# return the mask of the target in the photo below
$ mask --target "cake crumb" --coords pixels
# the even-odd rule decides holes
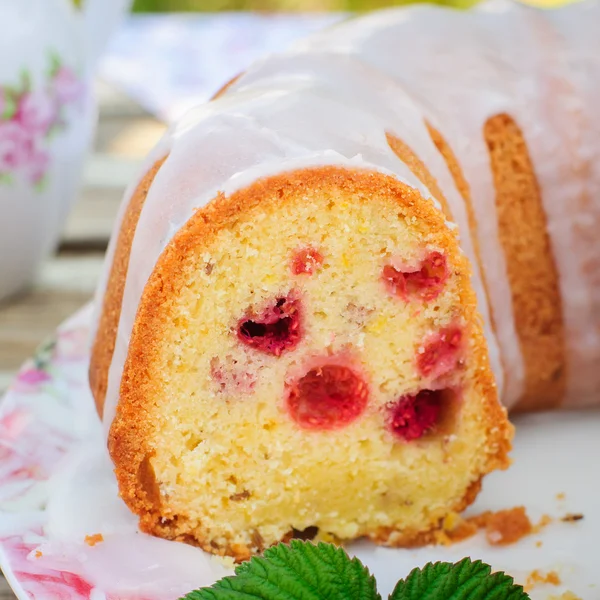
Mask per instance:
[[[491,545],[506,545],[511,544],[532,533],[533,529],[531,522],[528,517],[523,506],[513,508],[492,513],[487,517],[485,526],[486,532],[486,538]]]
[[[477,533],[478,529],[477,525],[471,522],[462,518],[459,514],[452,512],[447,515],[444,520],[441,529],[436,534],[435,538],[437,544],[447,546],[462,541],[471,537]]]
[[[34,555],[36,559],[37,558],[41,558],[43,555],[43,554],[40,550],[36,550]]]
[[[532,533],[537,532],[552,520],[545,514],[538,524],[534,526],[527,515],[524,507],[520,506],[495,512],[489,511],[464,519],[456,513],[451,513],[444,519],[441,529],[435,533],[435,543],[442,545],[450,545],[467,539],[475,535],[479,529],[485,529],[487,542],[491,545],[509,545]],[[536,546],[541,547],[541,542],[537,542]]]
[[[553,595],[549,596],[547,600],[582,600],[581,598],[570,591],[567,591],[560,595],[561,596]]]
[[[323,542],[333,544],[337,546],[343,546],[343,541],[339,538],[333,534],[328,532],[319,530],[314,539],[313,543]]]
[[[540,520],[532,529],[533,533],[538,533],[553,521],[552,517],[548,515],[544,514],[540,519]]]
[[[90,535],[86,535],[84,542],[91,547],[95,546],[95,545],[104,541],[103,535],[99,533],[95,533],[97,534]]]
[[[566,497],[566,494],[563,492],[556,494],[556,499],[559,501],[564,501]]]
[[[574,522],[579,521],[584,519],[584,515],[579,513],[568,513],[563,517],[562,516],[561,521],[566,522]]]
[[[240,563],[250,559],[252,557],[252,553],[250,549],[247,545],[238,543],[231,545],[231,551],[234,553],[236,562]]]
[[[525,584],[524,589],[526,592],[531,590],[534,587],[539,584],[547,584],[557,586],[561,584],[561,580],[557,572],[553,570],[545,574],[537,569],[531,572],[528,576]]]
[[[224,567],[231,570],[235,569],[236,565],[235,559],[231,556],[222,556],[216,555],[212,557],[214,561],[220,564]]]
[[[535,545],[539,548],[542,547],[543,544],[541,540],[537,540]]]

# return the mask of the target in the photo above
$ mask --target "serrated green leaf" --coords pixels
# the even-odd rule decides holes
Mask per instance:
[[[234,576],[224,578],[209,588],[194,591],[185,596],[185,600],[248,600],[252,599],[273,600],[382,600],[377,592],[374,578],[358,559],[351,559],[343,549],[324,543],[315,544],[292,539],[291,545],[279,544],[265,551],[263,557],[256,557],[238,567]]]
[[[414,569],[405,580],[399,582],[388,600],[526,600],[530,597],[525,593],[522,587],[515,584],[513,578],[501,572],[491,574],[491,567],[480,561],[472,561],[466,558],[455,564],[442,562],[434,563],[429,563],[422,569]]]

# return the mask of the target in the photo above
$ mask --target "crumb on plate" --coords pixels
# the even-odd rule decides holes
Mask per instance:
[[[437,532],[435,540],[437,544],[448,545],[459,542],[476,534],[479,529],[485,529],[487,542],[492,545],[507,545],[517,542],[523,537],[539,530],[552,520],[544,514],[539,524],[533,526],[527,515],[524,507],[520,506],[495,512],[489,511],[464,519],[456,513],[450,513],[444,520],[441,530]]]
[[[541,584],[547,584],[556,586],[561,584],[561,580],[557,572],[553,570],[550,571],[545,574],[539,570],[533,570],[528,576],[524,588],[526,592],[531,590],[534,586]]]
[[[544,514],[540,519],[540,520],[537,524],[533,526],[532,531],[534,533],[538,533],[553,521],[552,517],[548,515]]]
[[[99,543],[103,542],[104,540],[103,535],[99,533],[95,533],[97,534],[90,535],[86,535],[84,540],[86,544],[92,547]]]
[[[492,545],[506,545],[511,544],[532,533],[534,529],[524,507],[520,506],[514,508],[491,513],[486,517],[485,521],[486,539]]]
[[[561,521],[566,522],[574,522],[579,521],[584,519],[584,515],[579,513],[568,513],[563,517],[562,516]]]
[[[236,562],[234,557],[228,556],[224,556],[216,555],[212,558],[214,560],[226,568],[233,570],[236,566]]]
[[[570,591],[567,591],[560,595],[561,596],[553,595],[549,596],[547,600],[582,600],[581,598]]]

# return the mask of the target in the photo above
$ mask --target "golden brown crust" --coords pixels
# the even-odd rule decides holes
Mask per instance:
[[[211,100],[215,100],[219,98],[224,95],[227,91],[243,74],[243,72],[230,79],[209,99]]]
[[[559,405],[564,397],[566,382],[566,361],[562,304],[554,255],[547,229],[547,221],[536,177],[522,132],[509,115],[501,114],[488,119],[484,127],[484,136],[488,147],[496,192],[496,205],[499,238],[506,260],[508,278],[512,297],[513,315],[525,367],[525,383],[523,395],[518,404],[518,410],[535,410]]]
[[[232,227],[239,217],[257,209],[267,212],[301,194],[306,188],[314,190],[337,188],[348,194],[369,200],[370,194],[386,194],[404,213],[429,226],[453,261],[462,267],[461,300],[466,320],[473,322],[474,364],[479,365],[477,384],[488,429],[488,460],[484,472],[507,466],[512,428],[506,420],[505,410],[498,404],[495,386],[488,362],[486,347],[476,309],[476,299],[469,283],[469,269],[466,260],[458,250],[455,233],[446,227],[436,208],[429,202],[425,202],[417,192],[393,178],[379,173],[332,167],[320,167],[287,173],[260,180],[228,197],[221,195],[194,214],[169,243],[159,260],[144,290],[132,332],[128,355],[124,368],[117,411],[109,435],[109,451],[114,462],[121,495],[130,508],[140,516],[140,526],[143,530],[166,538],[192,542],[213,553],[231,555],[241,560],[258,549],[228,545],[216,546],[209,540],[189,537],[190,527],[181,519],[169,513],[155,493],[150,463],[151,449],[146,445],[153,432],[152,405],[155,397],[160,397],[156,340],[168,324],[172,304],[184,282],[185,264],[203,252],[212,242],[219,231]],[[473,500],[478,487],[474,483],[457,509],[461,509]],[[408,545],[410,535],[405,538]]]
[[[446,199],[436,180],[423,162],[406,143],[399,138],[389,133],[386,133],[386,138],[389,145],[393,152],[408,166],[411,171],[429,190],[434,197],[440,204],[445,215],[450,221],[454,221],[450,208]]]
[[[432,140],[437,149],[444,159],[459,191],[464,201],[470,230],[476,255],[479,259],[480,253],[477,232],[477,222],[475,217],[469,184],[465,178],[459,163],[453,151],[441,133],[426,121],[425,124]]]
[[[440,533],[443,529],[443,518],[431,528],[426,531],[408,531],[399,532],[389,528],[382,528],[369,538],[378,544],[394,547],[409,548],[415,548],[427,545],[440,543]],[[481,490],[482,484],[482,476],[470,485],[464,496],[455,506],[450,508],[449,512],[454,513],[460,513],[473,503]]]
[[[165,159],[162,159],[155,164],[142,179],[134,193],[127,207],[118,235],[113,262],[108,279],[98,326],[91,352],[89,372],[89,382],[99,415],[102,416],[108,381],[108,373],[114,350],[128,268],[130,251],[138,221],[147,195],[154,179]]]

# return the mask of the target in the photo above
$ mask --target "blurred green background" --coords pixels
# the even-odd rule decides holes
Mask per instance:
[[[269,11],[329,11],[333,10],[342,11],[362,11],[423,1],[427,1],[437,4],[465,8],[477,3],[480,0],[134,0],[133,10],[140,13],[149,12],[203,12],[248,10]],[[548,8],[567,4],[574,0],[520,0],[525,3]],[[84,0],[74,0],[75,4],[80,5]]]
[[[141,12],[187,11],[252,10],[272,11],[279,10],[287,11],[302,10],[308,11],[315,10],[319,11],[336,10],[364,10],[408,3],[412,0],[135,0],[134,11]],[[438,0],[437,3],[458,6],[468,6],[478,0]]]
[[[326,11],[330,10],[355,11],[368,10],[390,6],[410,3],[415,0],[134,0],[134,11],[139,12],[194,11],[245,10],[276,11],[292,11],[296,10],[313,11]],[[449,5],[459,7],[467,7],[474,4],[479,0],[428,0],[438,4]],[[527,3],[540,6],[551,7],[567,3],[571,0],[521,0]]]

